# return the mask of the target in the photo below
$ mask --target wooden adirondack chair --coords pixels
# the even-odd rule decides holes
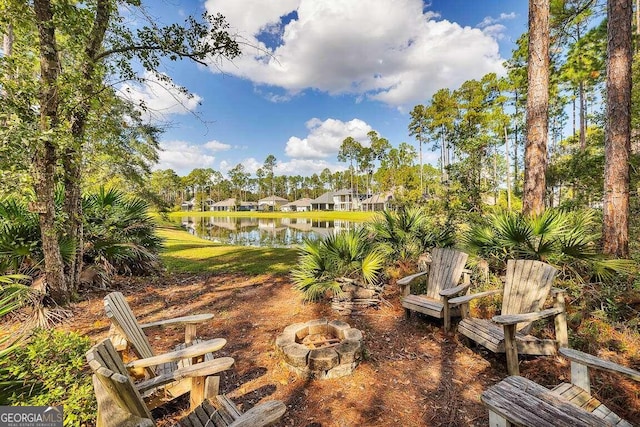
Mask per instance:
[[[140,386],[135,384],[132,379],[110,340],[106,339],[89,350],[86,355],[88,363],[93,372],[93,383],[98,404],[97,427],[140,427],[155,426],[155,422],[140,393]],[[272,401],[257,406],[242,414],[230,399],[223,396],[217,396],[215,407],[206,399],[178,424],[184,427],[214,427],[231,426],[235,427],[266,426],[279,420],[285,412],[286,408],[282,402]],[[197,363],[173,372],[173,377],[189,377],[201,375],[203,371],[210,372],[214,366],[220,371],[226,369],[233,363],[233,359],[227,357],[205,362]]]
[[[507,272],[504,290],[495,290],[449,299],[448,303],[453,306],[462,305],[463,318],[458,325],[458,330],[461,334],[485,347],[495,353],[506,353],[508,375],[519,375],[518,353],[532,355],[551,355],[556,353],[558,347],[566,347],[568,342],[564,296],[563,291],[555,290],[555,302],[553,308],[542,310],[543,305],[551,290],[551,286],[557,270],[544,262],[529,260],[510,260],[507,264]],[[493,317],[492,320],[467,317],[469,302],[474,299],[500,293],[503,293],[501,315]],[[540,339],[528,334],[532,321],[554,316],[556,340]]]
[[[469,254],[449,248],[434,248],[431,252],[431,259],[428,270],[404,277],[396,282],[400,285],[403,297],[402,304],[405,309],[406,317],[410,316],[411,311],[416,311],[435,318],[444,318],[444,330],[450,330],[451,317],[460,315],[459,309],[450,310],[450,306],[445,302],[449,299],[466,292],[470,286],[469,271],[464,269]],[[427,289],[425,294],[418,295],[410,293],[411,283],[428,273],[427,284]],[[459,285],[460,279],[464,274],[463,284]]]
[[[214,316],[210,314],[203,314],[169,319],[140,325],[121,292],[112,292],[104,298],[105,311],[112,323],[110,338],[122,356],[125,349],[129,346],[140,359],[129,363],[127,367],[139,369],[143,368],[149,378],[163,377],[196,362],[214,360],[213,352],[219,350],[226,344],[226,340],[219,338],[207,341],[196,340],[196,324],[209,320]],[[219,376],[208,375],[196,377],[189,379],[179,379],[173,382],[159,384],[155,387],[142,390],[142,395],[151,410],[188,392],[191,392],[190,399],[193,407],[198,406],[204,398],[210,398],[218,395],[219,385]],[[164,360],[166,354],[156,356],[143,330],[152,327],[179,326],[185,325],[185,342],[176,346],[175,351],[180,352],[189,351],[189,355],[180,359]]]
[[[571,360],[571,383],[563,383],[550,390],[522,377],[509,377],[485,391],[482,396],[482,401],[489,408],[490,426],[499,426],[519,425],[536,427],[542,425],[556,426],[575,425],[633,427],[630,423],[611,411],[591,394],[588,367],[624,375],[636,381],[640,381],[640,372],[573,349],[560,348],[559,353]]]

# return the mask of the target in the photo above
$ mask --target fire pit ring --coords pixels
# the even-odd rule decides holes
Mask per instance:
[[[337,320],[316,319],[303,323],[298,323],[287,326],[282,333],[276,339],[276,346],[280,350],[289,369],[299,375],[306,378],[318,378],[322,379],[337,378],[351,374],[358,364],[362,357],[363,347],[363,336],[360,330],[351,327],[347,323]]]

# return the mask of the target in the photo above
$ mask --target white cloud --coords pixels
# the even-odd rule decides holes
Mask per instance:
[[[505,26],[501,24],[493,24],[483,28],[483,33],[489,35],[494,38],[498,40],[500,40],[504,39],[506,30],[507,30]]]
[[[464,27],[445,20],[439,20],[437,15],[429,11],[423,12],[423,0],[321,0],[289,0],[274,2],[265,2],[261,0],[207,0],[206,7],[209,12],[221,12],[239,34],[256,49],[246,48],[242,57],[214,72],[222,71],[249,79],[257,84],[280,87],[292,94],[311,88],[334,94],[350,94],[361,95],[393,105],[400,106],[422,102],[441,87],[457,87],[466,80],[480,77],[489,72],[502,72],[502,67],[495,36],[478,28]],[[276,33],[281,35],[278,46],[268,46],[258,40],[261,35],[274,34],[274,28],[280,29]],[[289,22],[283,23],[280,17],[297,12]]]
[[[150,72],[145,72],[143,76],[144,81],[142,84],[134,83],[128,83],[121,86],[120,91],[122,97],[136,104],[142,103],[148,111],[143,111],[143,116],[147,121],[158,120],[167,120],[168,116],[175,114],[186,114],[196,110],[202,100],[200,96],[196,94],[186,94],[179,90],[177,86],[171,81],[163,81],[154,74]]]
[[[478,25],[479,28],[484,28],[495,24],[502,21],[515,19],[517,15],[514,11],[509,13],[501,13],[497,18],[489,16],[485,17]]]
[[[204,144],[205,145],[203,146],[212,151],[225,151],[231,149],[231,145],[220,142],[216,140],[212,140]]]
[[[195,168],[203,168],[212,167],[216,157],[207,154],[204,146],[195,145],[184,141],[166,141],[161,143],[162,150],[159,154],[159,162],[156,169],[164,169],[171,168],[179,175],[185,175]]]
[[[226,174],[227,174],[228,171],[234,167],[226,160],[222,160],[219,164],[219,169],[221,173]]]
[[[343,141],[346,137],[350,136],[364,144],[368,143],[367,133],[373,129],[365,122],[359,119],[354,119],[347,122],[330,118],[324,121],[317,118],[313,118],[305,123],[309,131],[308,136],[301,138],[294,136],[290,137],[286,144],[285,152],[289,157],[297,159],[321,159],[336,155]]]

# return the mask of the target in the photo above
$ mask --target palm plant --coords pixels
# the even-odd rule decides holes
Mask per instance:
[[[0,271],[5,272],[7,271],[16,272],[23,270],[26,266],[38,264],[42,258],[40,241],[40,237],[38,219],[37,215],[28,211],[26,204],[22,201],[15,198],[7,198],[0,201]]]
[[[580,211],[570,212],[558,210],[548,210],[540,215],[528,216],[512,212],[502,212],[488,216],[484,222],[474,225],[463,238],[463,245],[468,252],[486,261],[494,271],[504,271],[507,259],[532,259],[544,261],[554,265],[575,278],[584,279],[609,280],[617,273],[631,273],[636,269],[633,261],[608,258],[599,252],[599,227],[593,211]]]
[[[363,228],[330,235],[320,240],[306,240],[301,247],[298,266],[291,272],[294,283],[294,288],[303,292],[306,300],[317,300],[327,292],[339,293],[341,289],[338,279],[345,278],[361,281],[366,286],[375,286],[379,280],[385,265],[385,256],[380,250],[376,249],[373,241],[369,238],[366,230]]]
[[[368,228],[379,247],[389,258],[395,261],[405,261],[415,259],[422,253],[434,247],[445,247],[453,245],[453,230],[449,227],[439,227],[433,224],[426,212],[423,208],[408,208],[402,207],[396,211],[384,211],[376,215],[372,221],[367,224]]]
[[[0,319],[4,318],[22,307],[33,298],[33,292],[29,287],[22,284],[21,281],[29,278],[28,276],[20,275],[2,275],[0,278]],[[7,364],[8,356],[18,348],[20,337],[14,337],[10,334],[4,335],[0,333],[0,404],[6,405],[8,397],[24,386],[24,382],[16,379],[10,379],[9,370],[9,365]]]
[[[85,263],[98,265],[103,272],[109,275],[116,273],[134,273],[139,274],[152,271],[158,267],[158,251],[161,247],[161,239],[155,235],[155,222],[149,214],[149,205],[145,200],[135,197],[127,197],[121,190],[100,188],[98,192],[85,197],[83,201],[83,207],[85,218],[85,246],[84,259]]]
[[[21,273],[36,276],[43,259],[39,221],[37,214],[29,211],[27,203],[25,199],[14,197],[8,197],[0,201],[0,274],[17,274]],[[65,262],[69,262],[75,253],[76,248],[75,243],[60,233],[58,237],[60,245],[61,255]],[[55,193],[55,209],[61,212],[64,195],[64,187],[58,186]]]

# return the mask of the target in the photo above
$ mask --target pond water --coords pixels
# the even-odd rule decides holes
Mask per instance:
[[[182,217],[181,222],[183,227],[192,234],[205,239],[220,243],[243,246],[282,247],[289,247],[302,243],[305,238],[312,239],[317,239],[333,233],[357,227],[357,222],[338,220],[319,220],[302,218],[214,217]]]

